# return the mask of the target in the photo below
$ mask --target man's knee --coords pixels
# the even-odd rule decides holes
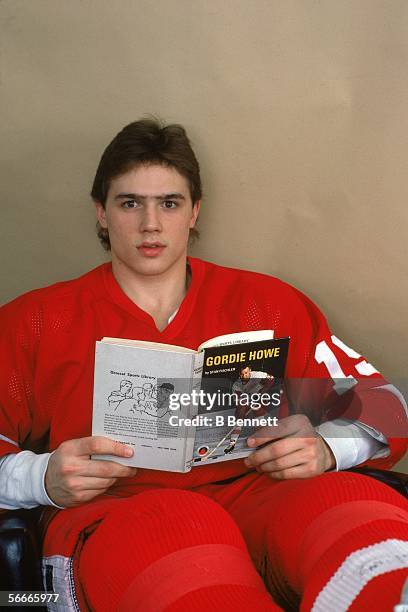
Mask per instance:
[[[275,489],[274,495],[280,488],[281,498],[274,497],[272,506],[271,519],[267,522],[264,540],[269,551],[276,551],[286,574],[290,575],[294,559],[304,555],[305,551],[313,548],[317,554],[319,541],[322,550],[328,549],[353,529],[358,529],[370,523],[376,524],[385,521],[408,526],[408,503],[404,498],[389,487],[369,477],[354,473],[341,472],[325,474],[306,480],[288,481]]]
[[[100,603],[102,590],[108,607],[115,606],[138,576],[153,573],[156,578],[175,571],[174,580],[186,573],[188,568],[209,559],[209,568],[223,556],[228,557],[228,563],[237,563],[240,568],[245,563],[250,564],[245,543],[237,526],[227,512],[215,502],[199,494],[183,490],[162,489],[147,491],[126,500],[116,506],[98,526],[85,543],[79,558],[79,581],[86,593],[87,600]]]
[[[132,563],[135,572],[142,569],[149,563],[178,549],[201,544],[222,543],[245,548],[244,541],[238,528],[227,512],[215,502],[199,494],[183,490],[162,489],[147,491],[127,499],[111,510],[87,541],[81,554],[81,569],[86,572],[86,567],[97,564],[103,566],[105,562],[107,571],[112,572],[112,559],[122,560],[132,554]]]
[[[106,522],[117,524],[117,529],[122,530],[125,523],[131,525],[136,534],[149,530],[151,539],[158,539],[161,531],[168,537],[171,537],[173,530],[178,540],[201,539],[207,543],[209,538],[217,540],[226,539],[231,543],[232,539],[237,544],[242,542],[240,531],[227,511],[220,505],[206,496],[186,490],[174,489],[154,489],[126,499],[119,509],[113,512],[107,517]]]

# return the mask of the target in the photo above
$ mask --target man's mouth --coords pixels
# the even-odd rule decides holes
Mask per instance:
[[[165,249],[165,245],[161,243],[157,242],[143,242],[137,249],[143,256],[148,257],[156,257]]]

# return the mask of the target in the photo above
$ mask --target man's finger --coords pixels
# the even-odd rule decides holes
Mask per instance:
[[[260,428],[252,435],[247,439],[247,445],[254,448],[271,441],[290,436],[294,436],[298,435],[303,437],[310,436],[316,437],[315,431],[311,425],[309,419],[303,415],[292,415],[279,420],[277,426],[269,426]]]
[[[280,421],[277,426],[270,426],[262,427],[249,437],[247,441],[248,446],[255,448],[256,447],[266,443],[270,442],[289,436],[293,435],[299,431],[298,427],[292,421],[286,422],[286,418],[285,420]]]
[[[294,437],[290,437],[273,442],[268,444],[264,447],[254,452],[248,457],[245,460],[245,464],[249,467],[256,467],[267,461],[276,460],[300,450],[304,447],[304,445],[301,438]]]
[[[262,427],[253,434],[247,439],[247,446],[254,448],[261,445],[283,437],[282,428],[279,428],[279,434],[278,431],[278,427],[265,426],[267,427]]]
[[[79,449],[79,454],[84,455],[92,455],[107,454],[122,457],[129,457],[133,456],[133,450],[130,446],[102,436],[89,436],[91,437],[82,438],[77,442],[80,442]]]
[[[283,457],[262,463],[256,466],[256,470],[261,473],[267,473],[278,472],[290,469],[298,466],[305,465],[308,461],[307,455],[304,451],[304,449],[300,449]]]
[[[290,468],[279,471],[269,472],[265,473],[273,479],[281,480],[298,479],[304,479],[309,478],[313,475],[312,471],[307,464],[303,464],[295,467]]]
[[[114,461],[93,459],[83,463],[81,471],[79,475],[86,477],[105,478],[115,478],[131,477],[135,475],[137,471],[137,468],[123,465]]]
[[[112,486],[116,482],[117,478],[110,478],[88,477],[75,478],[76,482],[72,487],[72,492],[79,491],[86,491],[99,490],[97,491],[105,490]]]

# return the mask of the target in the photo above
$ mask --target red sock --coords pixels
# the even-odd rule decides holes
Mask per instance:
[[[200,612],[206,610],[217,612],[220,610],[223,612],[240,612],[244,611],[253,612],[272,612],[282,610],[271,599],[270,595],[266,591],[262,593],[257,589],[235,585],[225,585],[196,590],[179,599],[176,603],[166,608],[166,612],[190,612],[194,610]]]
[[[392,611],[394,607],[400,603],[400,599],[404,584],[408,577],[408,568],[397,570],[380,575],[370,581],[353,602],[350,607],[349,612],[365,612],[368,610],[376,610]]]
[[[80,556],[79,577],[90,607],[96,611],[103,610],[158,612],[166,610],[177,612],[205,609],[216,604],[223,610],[243,609],[271,611],[279,610],[267,592],[251,561],[241,534],[230,516],[216,503],[201,495],[181,490],[162,489],[148,491],[125,500],[103,520],[86,542]]]
[[[293,530],[287,534],[283,557],[282,571],[289,579],[289,583],[298,593],[302,593],[301,610],[313,610],[325,612],[329,610],[347,610],[353,603],[353,610],[374,609],[379,612],[390,610],[388,602],[398,603],[402,586],[401,570],[408,574],[408,502],[389,487],[370,478],[358,474],[340,473],[326,475],[295,485],[285,500],[292,510],[286,512],[287,525],[292,524]],[[381,580],[376,577],[385,574]],[[296,492],[296,500],[291,499]]]
[[[269,586],[282,605],[301,603],[301,610],[338,611],[347,609],[354,601],[355,610],[362,610],[359,601],[365,602],[371,599],[371,610],[385,611],[389,601],[399,601],[401,589],[401,570],[408,567],[408,502],[391,488],[368,477],[350,473],[333,473],[306,480],[283,481],[268,487],[267,479],[257,482],[248,492],[244,491],[234,504],[231,512],[244,535],[253,558],[259,566],[266,556],[265,575]],[[379,580],[376,573],[389,575]]]
[[[333,545],[329,547],[310,569],[310,574],[305,578],[306,582],[302,602],[301,610],[309,610],[314,606],[316,610],[334,609],[361,612],[368,610],[391,612],[399,602],[404,581],[408,576],[408,515],[405,522],[391,519],[381,519],[372,521],[351,530],[338,539]]]

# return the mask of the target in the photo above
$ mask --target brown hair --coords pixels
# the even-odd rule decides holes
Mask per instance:
[[[99,202],[105,207],[111,180],[116,177],[139,165],[156,164],[173,167],[183,176],[187,179],[193,204],[202,198],[202,190],[199,164],[190,143],[185,130],[181,125],[175,124],[165,125],[157,119],[152,119],[144,119],[130,123],[119,132],[105,150],[98,165],[91,192],[91,196],[94,201]],[[97,234],[104,248],[110,251],[110,243],[108,231],[97,222]],[[197,230],[193,229],[191,235],[198,236]]]

